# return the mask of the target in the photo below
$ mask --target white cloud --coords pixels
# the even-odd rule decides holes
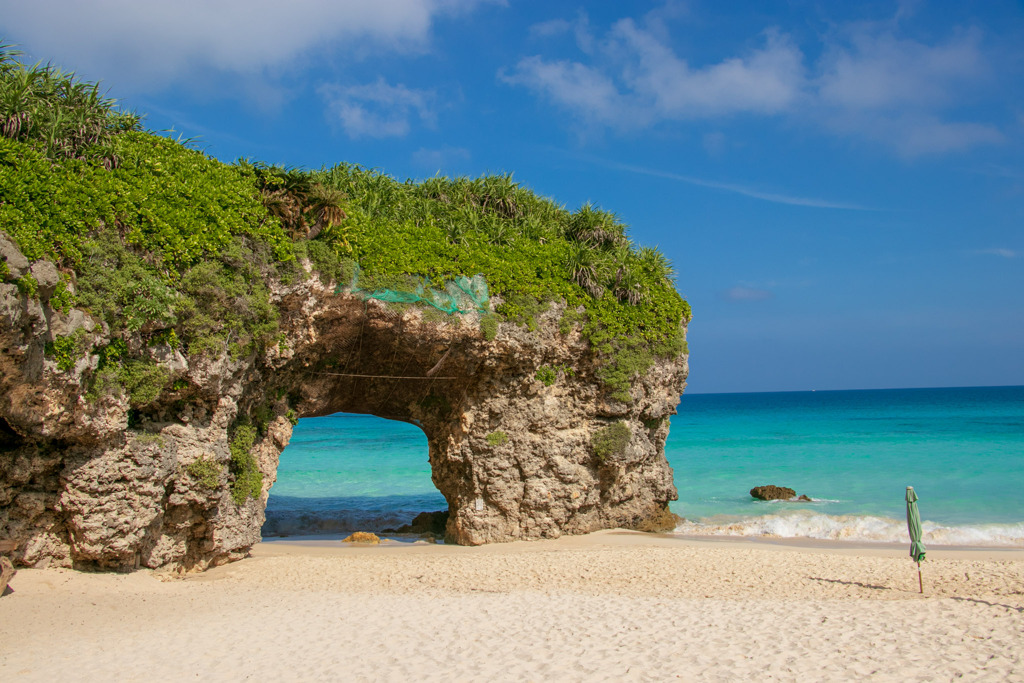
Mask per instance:
[[[819,88],[822,103],[855,110],[901,109],[905,107],[933,107],[954,104],[959,91],[986,77],[987,66],[980,47],[980,34],[976,31],[968,32],[941,44],[928,45],[912,40],[900,39],[890,32],[873,32],[863,29],[855,31],[847,45],[833,45],[819,64],[820,71]]]
[[[979,119],[976,107],[969,118],[956,115],[961,107],[976,105],[993,83],[992,69],[980,31],[963,31],[945,40],[926,43],[902,37],[896,20],[879,24],[848,24],[825,38],[821,57],[805,67],[805,53],[790,37],[772,28],[764,32],[761,46],[702,65],[694,65],[675,50],[669,28],[662,19],[647,14],[640,23],[627,19],[616,22],[604,36],[591,40],[598,48],[580,60],[552,61],[538,54],[521,60],[512,71],[499,74],[507,83],[524,86],[585,122],[625,130],[636,130],[665,122],[738,116],[774,116],[841,136],[866,139],[887,146],[905,157],[956,152],[1005,140],[998,126]],[[574,25],[564,21],[545,26],[537,32],[552,36],[585,26],[585,16]],[[902,7],[897,19],[907,14]]]
[[[826,109],[817,110],[811,114],[824,129],[843,135],[859,137],[882,144],[894,150],[903,157],[908,158],[962,151],[984,144],[994,144],[1002,141],[1006,138],[996,126],[986,123],[946,121],[931,113],[912,110],[893,114],[882,112],[855,112]]]
[[[663,118],[674,119],[718,116],[744,112],[775,113],[789,108],[797,98],[804,80],[801,52],[784,36],[772,30],[765,33],[765,46],[742,57],[732,57],[715,64],[694,68],[649,33],[639,28],[630,20],[622,20],[613,28],[613,40],[619,41],[626,55],[621,78],[625,85],[643,101],[651,103]]]
[[[529,29],[530,36],[544,38],[558,36],[572,32],[575,25],[574,23],[564,19],[555,19],[543,22],[532,25]]]
[[[472,8],[485,0],[290,0],[179,0],[174,3],[159,3],[142,0],[103,0],[95,3],[76,0],[35,0],[3,3],[4,39],[19,44],[35,58],[54,61],[117,84],[119,89],[132,88],[142,91],[158,90],[175,81],[196,78],[211,71],[245,76],[287,67],[316,49],[341,49],[372,48],[403,52],[422,51],[428,45],[431,25],[438,16]]]
[[[584,54],[592,54],[596,45],[587,14],[581,10],[577,12],[575,20],[556,19],[538,23],[531,26],[529,32],[532,38],[550,38],[570,34],[574,37],[577,46]]]
[[[804,79],[801,52],[786,38],[773,31],[766,32],[764,47],[742,57],[730,58],[711,65],[695,68],[679,57],[653,34],[626,18],[615,25],[600,49],[607,66],[592,66],[576,61],[549,61],[538,55],[522,59],[511,72],[502,73],[501,78],[507,83],[525,86],[587,120],[624,128],[646,126],[663,119],[690,119],[747,112],[773,113],[788,109],[797,98]]]
[[[613,123],[631,121],[636,113],[631,111],[632,105],[628,100],[621,96],[612,80],[599,70],[577,62],[563,61],[546,61],[538,56],[522,59],[511,74],[501,74],[502,80],[512,85],[523,85],[544,95],[558,105],[574,111],[583,118],[604,123]]]
[[[989,66],[981,48],[981,35],[976,31],[965,32],[945,42],[932,45],[899,38],[889,29],[858,26],[850,31],[848,39],[833,43],[819,64],[818,95],[814,115],[829,129],[866,138],[888,145],[905,157],[961,151],[980,145],[1000,142],[1005,138],[996,126],[978,122],[949,120],[949,112],[989,81]]]
[[[350,138],[369,138],[402,137],[410,132],[413,117],[417,118],[429,127],[435,124],[436,116],[433,110],[433,103],[436,98],[432,91],[411,89],[401,84],[391,86],[382,77],[370,84],[344,87],[336,85],[322,85],[318,91],[328,104],[329,116],[336,119]]]

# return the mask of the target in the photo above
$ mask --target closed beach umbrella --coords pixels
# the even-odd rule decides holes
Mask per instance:
[[[919,510],[917,504],[918,498],[912,486],[906,487],[906,509],[908,529],[911,541],[910,556],[917,564],[918,568],[920,592],[923,594],[923,582],[921,576],[920,563],[925,557],[926,550],[922,540],[922,528]]]

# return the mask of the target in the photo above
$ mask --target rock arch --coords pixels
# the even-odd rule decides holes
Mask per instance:
[[[155,362],[188,380],[164,392],[141,410],[131,410],[126,397],[87,400],[84,381],[96,368],[96,357],[83,357],[71,371],[59,370],[41,351],[46,340],[80,331],[98,338],[104,332],[79,310],[63,315],[19,294],[12,285],[0,285],[0,428],[0,537],[16,541],[15,559],[23,564],[128,569],[139,567],[202,568],[242,557],[259,538],[267,496],[295,418],[342,412],[370,414],[417,423],[427,435],[433,482],[449,503],[448,541],[471,544],[551,537],[619,526],[634,527],[664,516],[676,493],[664,451],[665,438],[688,372],[685,358],[659,361],[634,384],[630,405],[606,398],[595,376],[596,365],[578,331],[559,333],[560,306],[552,305],[533,330],[504,322],[493,339],[484,338],[477,315],[436,316],[427,308],[401,307],[333,290],[314,278],[293,286],[274,285],[273,298],[281,314],[281,342],[264,353],[245,358],[187,358],[167,344],[145,350]],[[255,440],[247,451],[260,477],[253,497],[232,496],[232,439],[240,424],[252,424]],[[625,438],[613,451],[597,454],[592,446],[593,436],[620,422]]]

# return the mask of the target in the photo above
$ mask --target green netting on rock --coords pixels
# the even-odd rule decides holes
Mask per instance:
[[[460,276],[444,283],[434,284],[427,278],[409,275],[386,278],[368,276],[356,266],[351,283],[351,291],[366,299],[375,299],[388,302],[429,305],[438,310],[450,314],[455,313],[484,312],[488,310],[489,295],[487,283],[482,274],[472,277]]]

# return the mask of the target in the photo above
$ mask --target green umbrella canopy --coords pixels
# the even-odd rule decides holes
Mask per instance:
[[[925,559],[926,548],[921,540],[922,536],[922,528],[919,510],[917,504],[918,498],[913,488],[909,486],[906,489],[906,507],[908,528],[911,540],[910,555],[915,562],[919,563]]]

